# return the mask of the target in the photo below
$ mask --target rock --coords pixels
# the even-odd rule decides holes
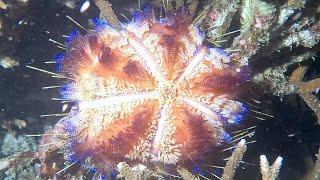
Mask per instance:
[[[37,144],[35,140],[31,137],[19,136],[17,138],[13,136],[15,135],[10,134],[6,134],[4,138],[3,143],[1,147],[1,155],[7,156],[12,155],[18,152],[35,151],[37,148]]]

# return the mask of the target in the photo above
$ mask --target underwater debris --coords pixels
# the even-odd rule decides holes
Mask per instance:
[[[4,120],[3,120],[1,125],[1,129],[2,128],[6,130],[8,134],[10,134],[15,137],[16,133],[15,127],[16,129],[16,127],[20,129],[20,130],[26,128],[27,126],[27,121],[25,120],[15,118],[11,119],[12,118]]]
[[[31,0],[16,0],[6,1],[0,0],[0,9],[6,10],[10,9],[9,10],[17,8],[15,7],[17,6],[21,6],[23,7],[28,5],[30,1]]]
[[[67,7],[71,9],[75,9],[76,8],[76,4],[81,1],[79,0],[57,0],[57,2],[62,4]]]
[[[2,31],[4,27],[4,23],[2,18],[0,16],[0,38],[3,34],[3,32]]]
[[[16,0],[20,3],[25,4],[29,3],[30,0]]]
[[[80,13],[84,13],[90,6],[90,1],[88,0],[86,0],[82,5],[80,9]]]
[[[19,128],[20,129],[25,128],[27,126],[27,122],[24,120],[18,119],[14,119],[13,122],[13,124]]]
[[[0,1],[0,8],[5,10],[6,8],[7,10],[7,5],[1,0]]]
[[[19,65],[19,62],[7,56],[5,57],[0,57],[0,66],[2,66],[4,68],[9,69]]]

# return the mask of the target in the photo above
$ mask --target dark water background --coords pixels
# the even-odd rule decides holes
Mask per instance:
[[[64,16],[67,14],[75,19],[84,26],[88,26],[88,19],[98,16],[98,10],[92,3],[90,8],[83,14],[79,13],[80,2],[75,9],[69,9],[53,0],[31,0],[28,6],[19,6],[13,11],[11,10],[8,15],[3,14],[8,13],[0,9],[0,16],[6,20],[4,35],[0,36],[0,55],[13,57],[21,64],[13,69],[0,68],[0,121],[2,124],[6,121],[17,118],[27,120],[27,127],[21,130],[15,127],[13,127],[17,134],[33,134],[42,133],[45,126],[53,125],[58,119],[56,118],[40,118],[40,114],[49,114],[61,111],[61,106],[59,102],[50,101],[52,97],[58,97],[58,90],[41,90],[42,86],[59,85],[60,81],[52,78],[45,74],[27,69],[25,65],[30,64],[45,69],[54,71],[54,66],[44,64],[45,61],[50,61],[60,50],[56,48],[54,44],[49,43],[47,39],[52,38],[60,42],[64,42],[63,34],[68,34],[77,27]],[[244,128],[254,125],[258,126],[254,138],[258,142],[248,145],[248,149],[244,157],[244,161],[249,163],[241,164],[236,173],[236,179],[260,179],[259,164],[259,155],[265,154],[271,164],[279,155],[284,158],[282,167],[280,173],[280,179],[300,179],[302,174],[306,173],[313,163],[315,154],[320,145],[320,128],[316,124],[317,119],[313,113],[299,96],[295,95],[286,96],[282,101],[277,97],[263,92],[259,87],[253,87],[260,90],[253,95],[262,102],[261,108],[266,112],[273,115],[275,118],[268,118],[264,121],[257,120],[249,116],[238,126]],[[128,14],[128,10],[132,7],[134,1],[119,1],[113,0],[112,3],[115,11],[120,19],[124,20],[119,14],[121,13]],[[308,72],[305,78],[309,79],[320,77],[320,59],[318,54],[316,61],[310,63],[311,67]],[[6,131],[3,127],[0,131],[1,139],[5,135]],[[20,20],[22,20],[28,23],[19,25]],[[290,134],[296,134],[292,137],[289,137]],[[12,37],[11,42],[8,37]]]

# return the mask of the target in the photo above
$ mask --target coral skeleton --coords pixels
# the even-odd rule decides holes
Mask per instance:
[[[301,79],[304,77],[307,67],[304,66],[300,66],[296,69],[295,69],[290,78],[290,80],[297,88],[297,92],[303,99],[311,109],[313,109],[315,113],[318,118],[318,122],[320,125],[320,102],[317,98],[315,93],[316,91],[320,86],[320,78],[318,78],[311,80],[307,82],[305,82]]]
[[[277,177],[279,173],[282,163],[282,157],[278,157],[270,168],[269,163],[265,155],[261,155],[260,158],[260,165],[262,177],[263,180],[275,180]]]
[[[101,12],[100,13],[100,19],[104,19],[113,27],[117,29],[120,29],[120,22],[116,16],[112,8],[112,6],[108,1],[102,0],[94,0],[95,3],[99,8]]]
[[[236,168],[237,168],[242,160],[244,154],[247,148],[246,144],[244,139],[242,139],[237,145],[231,157],[229,158],[227,163],[225,167],[224,168],[223,174],[221,178],[223,180],[231,180],[233,179]]]

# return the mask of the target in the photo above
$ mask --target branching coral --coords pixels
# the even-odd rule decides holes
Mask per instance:
[[[229,157],[225,166],[223,169],[224,169],[221,179],[222,180],[231,180],[235,177],[234,176],[236,169],[242,161],[243,156],[246,151],[247,147],[243,138],[237,145],[235,148],[234,152],[232,153],[231,157]],[[177,171],[179,173],[183,179],[190,180],[199,180],[199,179],[204,176],[193,174],[186,169],[183,168],[178,166]],[[214,175],[215,178],[219,178],[220,179],[218,176]],[[209,178],[203,177],[206,179],[208,179]]]
[[[303,82],[303,80],[302,80],[305,74],[307,67],[303,66],[300,66],[296,69],[295,69],[290,78],[290,81],[295,85],[297,89],[296,91],[303,99],[307,104],[315,113],[318,118],[318,121],[320,125],[320,102],[317,98],[315,93],[318,88],[320,88],[320,78],[314,79],[307,82]]]
[[[194,24],[199,24],[203,27],[202,28],[208,31],[208,38],[209,42],[211,42],[216,45],[219,46],[220,42],[224,42],[225,38],[225,36],[224,36],[226,32],[229,28],[232,20],[239,7],[239,2],[237,1],[218,1],[215,0],[203,11],[208,13],[199,13],[199,17],[196,18]],[[205,18],[206,19],[202,22],[204,23],[199,23],[200,20],[201,22],[201,18]]]
[[[227,162],[222,175],[221,180],[232,180],[234,177],[235,171],[236,169],[242,161],[243,156],[247,148],[244,139],[243,139],[236,145],[235,149],[230,158],[228,158],[228,162]],[[269,163],[265,155],[261,155],[260,158],[260,163],[262,178],[264,180],[274,180],[278,177],[279,173],[282,163],[282,157],[278,157],[271,167],[270,168]],[[185,179],[195,180],[200,178],[199,177],[195,175],[184,169],[178,169],[179,174]],[[315,169],[318,168],[316,163],[315,168]]]
[[[107,20],[114,28],[119,29],[120,27],[120,22],[116,16],[112,8],[112,6],[108,1],[102,0],[94,0],[95,4],[99,7],[100,13],[100,18],[103,19]]]
[[[244,139],[242,139],[238,144],[235,149],[230,158],[229,158],[227,163],[224,169],[224,171],[221,179],[224,180],[232,180],[234,176],[235,171],[241,161],[244,154],[247,148]]]
[[[270,168],[269,163],[265,155],[261,155],[260,158],[260,165],[262,177],[263,180],[275,180],[277,177],[279,173],[281,167],[282,161],[283,160],[282,157],[278,157]]]
[[[244,60],[247,60],[258,51],[260,47],[269,43],[270,35],[270,30],[274,22],[275,17],[274,15],[276,10],[274,5],[270,3],[263,2],[258,0],[244,0],[241,10],[241,34],[237,37],[235,39],[233,43],[232,48],[240,51],[233,54],[240,60],[238,61],[247,62]]]
[[[299,93],[309,106],[317,115],[319,120],[319,101],[313,93],[319,86],[318,80],[313,80],[308,83],[302,82],[302,77],[297,79],[293,84],[287,74],[290,67],[297,66],[298,63],[310,61],[317,52],[319,48],[320,33],[319,29],[319,4],[314,1],[306,1],[302,0],[288,1],[282,4],[278,3],[264,2],[257,0],[247,0],[240,3],[235,2],[229,6],[233,7],[240,12],[240,35],[235,37],[229,50],[232,52],[232,56],[238,61],[242,63],[248,63],[252,70],[251,76],[253,82],[257,83],[262,87],[269,89],[272,93],[281,97],[293,93]],[[203,23],[210,22],[209,26],[216,27],[207,31],[209,39],[215,46],[220,46],[228,48],[228,43],[217,44],[214,40],[214,35],[220,36],[216,31],[220,28],[216,26],[217,20],[215,21],[210,18],[210,8],[205,19],[204,17]],[[223,18],[219,24],[228,24]],[[291,53],[292,48],[301,49]],[[231,10],[228,14],[233,14]],[[216,11],[214,6],[211,8]],[[229,8],[223,8],[225,11]],[[301,89],[305,89],[302,93]]]

